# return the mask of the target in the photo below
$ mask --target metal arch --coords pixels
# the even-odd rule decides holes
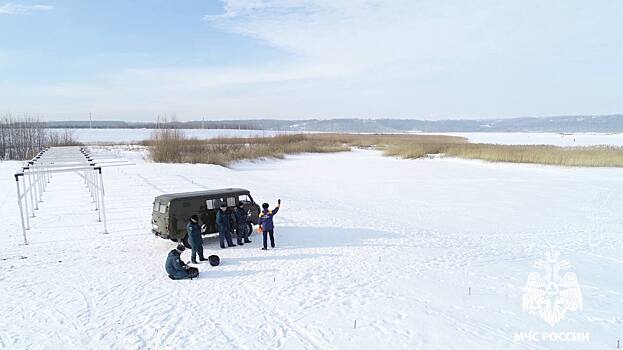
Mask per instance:
[[[39,210],[39,203],[43,203],[43,195],[54,174],[72,172],[77,174],[84,180],[84,184],[89,190],[98,215],[98,222],[104,221],[104,233],[108,233],[104,196],[105,195],[102,168],[111,167],[134,165],[126,160],[117,157],[96,159],[89,154],[85,148],[68,146],[70,147],[55,147],[43,149],[15,174],[17,190],[17,199],[20,212],[24,244],[29,245],[26,231],[31,229],[30,224],[30,218],[36,218],[35,210]],[[20,177],[23,183],[20,187]]]

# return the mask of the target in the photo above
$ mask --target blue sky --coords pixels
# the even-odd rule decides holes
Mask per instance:
[[[623,12],[623,2],[617,0],[581,1],[541,1],[351,0],[347,1],[321,0],[129,1],[22,1],[0,2],[0,113],[36,113],[45,119],[85,119],[90,111],[99,119],[153,120],[157,114],[180,119],[288,118],[385,117],[432,119],[623,113],[623,99],[620,92],[623,81],[623,31],[619,22]]]

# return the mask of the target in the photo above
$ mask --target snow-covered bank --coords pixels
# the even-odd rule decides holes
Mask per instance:
[[[612,349],[623,326],[622,238],[623,169],[589,169],[489,163],[449,159],[401,160],[381,156],[378,152],[358,150],[350,153],[289,156],[286,160],[239,164],[230,169],[208,165],[142,163],[138,152],[119,151],[139,165],[104,170],[110,235],[103,235],[88,196],[77,175],[54,175],[29,234],[33,244],[22,247],[12,176],[18,162],[0,162],[1,217],[0,290],[0,345],[10,349],[33,348],[135,348],[338,349]],[[279,196],[285,202],[276,219],[277,249],[263,253],[256,234],[252,244],[221,251],[214,239],[205,239],[207,252],[220,254],[224,265],[214,268],[200,264],[201,278],[193,281],[169,281],[163,270],[164,257],[174,244],[149,234],[152,198],[161,193],[236,186],[249,188],[256,200],[274,203]],[[522,312],[523,287],[535,263],[551,245],[573,264],[584,296],[584,310],[570,313],[553,328],[541,318]],[[552,331],[590,332],[591,342],[514,342],[515,332]]]

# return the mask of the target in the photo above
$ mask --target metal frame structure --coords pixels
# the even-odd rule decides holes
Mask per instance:
[[[42,197],[54,174],[72,172],[78,174],[83,180],[91,195],[92,201],[95,205],[95,209],[98,213],[98,222],[104,222],[104,233],[108,233],[104,196],[105,196],[102,168],[115,166],[134,165],[126,160],[117,158],[95,160],[85,148],[69,146],[71,147],[53,147],[42,150],[19,171],[15,175],[17,190],[17,200],[20,212],[24,244],[29,245],[26,232],[31,229],[29,220],[36,217],[36,212],[39,208],[39,203],[43,202]],[[20,186],[20,177],[22,180]]]

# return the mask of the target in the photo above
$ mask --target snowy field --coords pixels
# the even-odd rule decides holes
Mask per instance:
[[[62,133],[66,130],[71,131],[73,135],[78,141],[86,144],[111,143],[137,143],[151,138],[154,129],[48,129],[52,132],[58,132]],[[191,137],[201,139],[208,139],[218,137],[245,137],[270,136],[286,134],[288,132],[280,131],[255,130],[220,129],[181,129],[187,137]]]
[[[511,132],[507,133],[503,132],[461,132],[457,133],[441,133],[447,135],[466,137],[471,143],[505,144],[516,145],[553,145],[565,147],[592,146],[600,145],[623,146],[623,133],[574,133],[570,134],[552,133],[531,133]]]
[[[230,169],[211,165],[155,164],[142,160],[143,153],[116,148],[111,151],[136,162],[136,166],[104,169],[110,235],[103,234],[88,193],[77,174],[54,175],[29,233],[32,244],[22,246],[13,175],[19,162],[0,162],[0,238],[0,348],[13,349],[536,349],[615,349],[623,327],[623,169],[597,169],[489,163],[451,159],[402,160],[384,157],[374,150],[335,154],[289,156],[285,160],[241,163]],[[221,255],[222,266],[199,265],[200,278],[192,281],[170,281],[162,265],[173,244],[149,233],[153,197],[162,193],[242,186],[251,190],[257,202],[284,200],[276,219],[276,250],[261,251],[257,233],[251,237],[254,243],[221,251],[213,238],[204,239],[207,252]],[[577,276],[583,297],[582,310],[569,311],[555,327],[522,310],[523,289],[536,261],[550,248],[559,250]],[[513,339],[517,332],[589,333],[591,340],[578,342]]]

